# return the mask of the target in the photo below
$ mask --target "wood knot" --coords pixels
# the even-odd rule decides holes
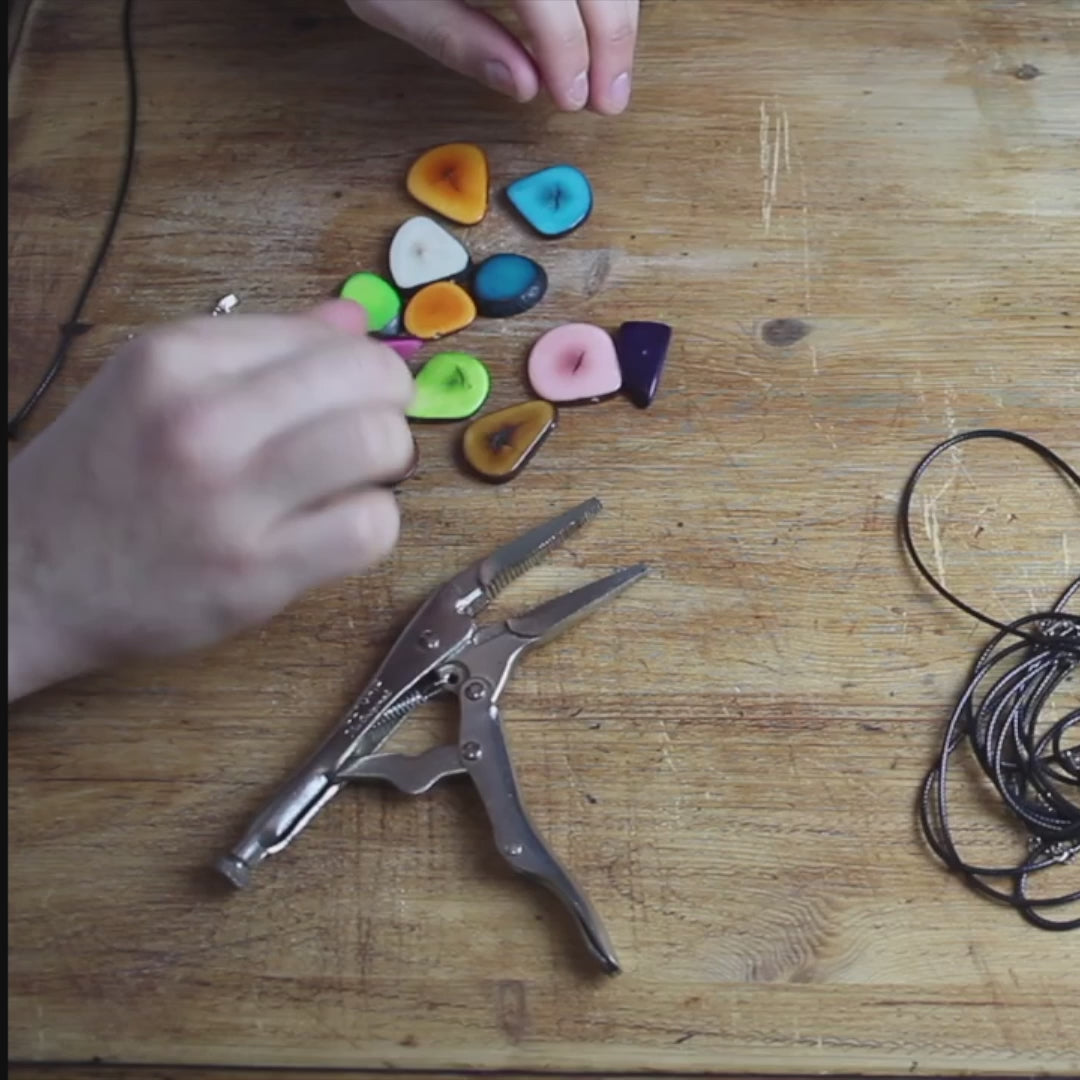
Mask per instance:
[[[779,318],[768,321],[762,326],[761,335],[765,343],[773,347],[782,348],[791,346],[809,334],[811,329],[809,324],[798,318]]]
[[[1041,70],[1036,66],[1030,63],[1023,63],[1012,72],[1017,79],[1026,81],[1034,79],[1042,75]]]

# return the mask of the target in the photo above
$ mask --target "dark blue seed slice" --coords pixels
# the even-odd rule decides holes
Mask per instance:
[[[630,321],[622,324],[615,336],[616,351],[623,378],[623,391],[634,404],[641,408],[647,408],[656,395],[672,337],[672,327],[664,323],[649,321]]]
[[[491,256],[478,266],[473,277],[471,289],[479,314],[491,318],[510,317],[527,311],[541,300],[547,291],[548,279],[543,267],[531,259],[519,254],[504,253]]]

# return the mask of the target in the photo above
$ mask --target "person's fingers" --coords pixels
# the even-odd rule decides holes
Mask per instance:
[[[573,0],[516,0],[516,11],[530,38],[531,44],[544,84],[555,103],[564,110],[579,110],[587,104],[589,96],[589,43],[579,4]]]
[[[396,544],[400,527],[400,515],[395,497],[386,489],[373,488],[348,495],[313,512],[298,514],[279,525],[269,536],[273,558],[288,576],[294,588],[303,591],[332,580],[362,572],[390,554]]]
[[[369,340],[355,340],[340,335],[319,345],[316,351],[295,354],[245,374],[198,405],[206,439],[227,440],[236,459],[253,453],[267,440],[342,408],[386,406],[404,412],[415,394],[415,384],[406,363],[388,346]]]
[[[412,45],[447,67],[522,102],[530,101],[539,92],[539,80],[535,65],[526,50],[500,23],[486,13],[474,10],[461,0],[348,0],[349,6],[363,21]]]
[[[262,446],[252,467],[252,492],[258,498],[265,498],[283,516],[320,503],[353,489],[394,482],[405,475],[412,464],[415,450],[412,434],[402,411],[382,407],[354,407],[342,409],[284,433]]]
[[[581,13],[588,33],[590,65],[590,106],[601,113],[620,114],[629,104],[632,72],[638,25],[638,0],[579,0]]]
[[[342,332],[356,336],[364,335],[368,328],[368,320],[367,313],[363,306],[354,301],[342,298],[323,302],[309,312],[309,316]]]
[[[260,314],[234,314],[217,317],[206,316],[182,320],[156,328],[130,342],[125,354],[137,365],[149,360],[156,370],[174,383],[203,383],[210,377],[226,377],[240,375],[278,361],[290,355],[312,350],[346,333],[362,340],[367,325],[366,314],[360,309],[362,321],[358,322],[354,313],[344,317],[339,311],[329,316],[319,308],[334,311],[337,305],[332,302],[312,311],[290,315]]]

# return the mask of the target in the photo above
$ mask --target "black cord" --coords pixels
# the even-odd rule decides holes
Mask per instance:
[[[1012,441],[1034,452],[1080,491],[1080,473],[1035,439],[1000,429],[979,429],[947,439],[925,456],[906,483],[899,506],[900,533],[907,552],[924,578],[952,604],[998,631],[977,658],[946,727],[941,748],[923,783],[919,803],[920,824],[931,850],[952,870],[958,872],[976,892],[1013,906],[1029,923],[1047,930],[1080,929],[1080,918],[1053,919],[1043,912],[1080,901],[1080,889],[1054,895],[1041,888],[1038,898],[1031,894],[1032,876],[1068,862],[1080,854],[1080,743],[1066,748],[1065,734],[1080,726],[1080,707],[1070,710],[1053,723],[1042,721],[1042,710],[1056,689],[1072,676],[1080,662],[1080,616],[1064,610],[1080,588],[1078,577],[1048,611],[1030,614],[1005,624],[964,603],[933,576],[917,552],[910,527],[910,505],[919,480],[937,456],[970,439],[991,438]],[[1009,815],[1026,833],[1027,854],[1017,862],[1000,866],[977,865],[961,857],[950,825],[948,795],[949,769],[954,753],[966,745],[999,796]],[[994,881],[1009,880],[1009,888],[996,887]]]
[[[96,281],[112,242],[130,188],[135,159],[138,110],[138,89],[133,36],[133,0],[123,0],[122,13],[122,44],[127,83],[127,124],[125,161],[107,225],[96,254],[67,321],[59,327],[60,338],[50,363],[35,389],[8,423],[8,440],[16,439],[22,426],[29,417],[62,369],[72,341],[90,328],[81,318],[84,307]]]

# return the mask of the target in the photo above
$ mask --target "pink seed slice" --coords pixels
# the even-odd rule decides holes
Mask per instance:
[[[528,359],[528,377],[534,392],[540,397],[551,402],[568,403],[594,401],[609,397],[618,392],[622,384],[622,376],[613,339],[606,331],[592,324],[572,323],[559,326],[549,331],[536,341]]]

